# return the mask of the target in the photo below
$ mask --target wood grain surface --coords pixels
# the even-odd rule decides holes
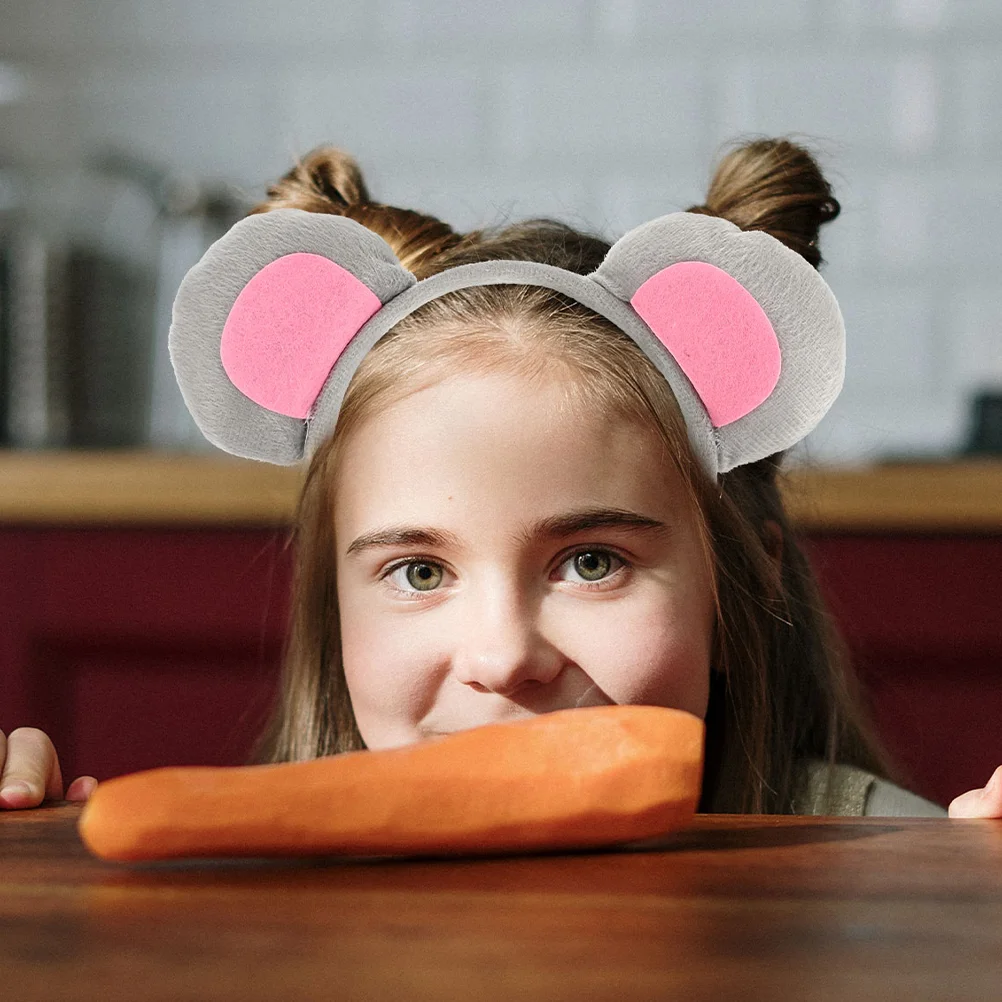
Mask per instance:
[[[6,999],[208,1000],[305,999],[372,1000],[640,1000],[667,999],[998,1000],[1002,991],[1002,820],[876,819],[701,815],[689,829],[644,850],[571,853],[471,860],[284,860],[109,864],[90,857],[75,834],[80,805],[53,802],[35,810],[0,812],[0,996]]]

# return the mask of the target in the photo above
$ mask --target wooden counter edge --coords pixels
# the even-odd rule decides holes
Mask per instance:
[[[282,467],[223,455],[156,452],[0,452],[0,525],[97,525],[279,526],[291,523],[303,471],[297,467]]]
[[[291,523],[304,470],[298,467],[283,467],[217,454],[149,452],[0,451],[0,525],[282,526]],[[783,475],[781,486],[793,523],[805,531],[860,532],[874,531],[1002,533],[1002,459],[966,459],[939,463],[909,463],[855,468],[795,467]]]

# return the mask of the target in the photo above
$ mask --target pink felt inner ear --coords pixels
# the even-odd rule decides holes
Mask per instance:
[[[679,364],[703,401],[714,427],[722,427],[751,412],[768,397],[778,382],[781,366],[780,348],[773,326],[757,301],[738,281],[718,267],[704,262],[680,262],[659,271],[637,289],[630,303]]]
[[[250,399],[273,412],[306,419],[337,358],[354,335],[381,306],[381,300],[350,272],[322,255],[302,252],[282,256],[261,269],[239,293],[223,327],[220,350],[223,367],[233,384]]]

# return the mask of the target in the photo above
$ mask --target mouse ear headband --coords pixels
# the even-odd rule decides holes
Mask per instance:
[[[366,354],[391,327],[423,304],[456,289],[489,284],[524,284],[554,289],[607,318],[633,339],[667,380],[683,414],[692,446],[710,477],[793,446],[818,424],[843,387],[845,328],[838,305],[827,283],[804,258],[764,231],[744,231],[726,219],[688,212],[670,213],[632,229],[613,244],[600,266],[587,276],[531,261],[495,260],[453,267],[418,282],[380,236],[348,217],[281,208],[242,219],[212,245],[183,279],[174,303],[168,346],[182,395],[198,426],[212,444],[237,455],[288,466],[308,458],[333,430],[349,381]]]

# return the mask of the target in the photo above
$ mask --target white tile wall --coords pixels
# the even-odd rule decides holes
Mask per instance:
[[[896,62],[873,51],[857,50],[838,53],[822,48],[809,53],[798,47],[781,55],[774,51],[748,52],[720,62],[720,102],[717,129],[722,136],[745,131],[782,134],[794,131],[821,139],[831,137],[850,144],[859,152],[895,149],[897,109],[893,105]]]
[[[492,101],[496,131],[491,140],[495,153],[504,160],[561,162],[569,157],[578,163],[578,169],[594,178],[596,171],[614,169],[629,161],[650,165],[653,161],[675,166],[690,163],[707,137],[703,97],[705,85],[699,61],[688,58],[627,61],[596,56],[551,60],[541,65],[518,60],[499,73]]]
[[[968,283],[946,297],[947,309],[947,351],[950,369],[948,377],[950,383],[959,388],[971,390],[991,386],[1002,387],[1002,289],[997,281],[992,284],[978,286]]]
[[[666,213],[685,210],[692,206],[701,204],[705,201],[706,170],[697,171],[692,163],[684,167],[677,168],[628,172],[625,168],[617,172],[604,174],[597,187],[594,223],[606,236],[615,236],[658,216]]]
[[[129,148],[158,162],[169,163],[188,171],[224,177],[232,175],[239,180],[258,172],[258,165],[275,154],[279,138],[279,102],[267,76],[247,65],[191,67],[181,76],[162,63],[146,69],[95,63],[82,69],[78,78],[80,90],[75,103],[79,127],[89,147],[106,143]]]
[[[600,228],[593,216],[586,216],[583,211],[591,201],[590,187],[573,171],[550,170],[544,174],[487,168],[479,172],[458,174],[432,166],[428,170],[413,171],[409,174],[388,176],[372,193],[374,197],[394,205],[413,206],[447,221],[460,232],[480,227],[504,224],[525,218],[543,216],[553,217],[578,228],[589,230]]]
[[[854,285],[852,295],[843,295],[840,287],[832,285],[840,302],[847,331],[853,335],[847,338],[845,392],[857,398],[915,394],[927,395],[935,390],[937,385],[933,332],[935,293],[919,280]]]
[[[37,174],[76,162],[106,142],[121,143],[167,166],[230,180],[255,198],[312,144],[332,141],[358,156],[375,197],[440,215],[459,229],[545,214],[614,238],[633,225],[703,200],[714,157],[734,138],[785,134],[815,150],[844,210],[822,233],[823,271],[843,306],[850,338],[844,394],[798,454],[835,462],[863,461],[885,454],[957,449],[967,434],[967,395],[984,386],[1002,387],[1002,291],[997,264],[1002,215],[1002,1],[994,0],[527,0],[512,4],[434,0],[214,0],[6,0],[0,22],[0,78],[27,80],[27,90],[0,100],[0,161]]]
[[[220,2],[189,0],[116,0],[109,4],[102,0],[85,0],[84,6],[116,9],[101,19],[102,29],[125,44],[141,43],[155,48],[238,53],[243,49],[264,50],[298,49],[312,44],[328,51],[358,52],[359,39],[370,35],[378,20],[377,11],[367,3],[339,3],[328,0],[298,0],[294,3],[277,3],[272,0],[227,0]]]
[[[939,256],[932,239],[933,215],[936,200],[935,179],[919,168],[903,168],[873,179],[874,191],[871,220],[872,230],[867,256],[867,268],[872,271],[878,269],[885,273],[925,271],[932,260]]]
[[[998,32],[1002,27],[1002,9],[996,0],[939,0],[945,9],[946,22],[949,26],[981,32],[988,31]]]
[[[957,86],[955,100],[954,139],[966,152],[992,158],[996,165],[1002,149],[1002,64],[997,49],[984,53],[972,53],[957,61]]]
[[[895,58],[892,64],[889,101],[890,117],[890,133],[892,144],[897,150],[915,157],[928,153],[935,146],[940,125],[941,70],[936,59],[926,54],[907,54]]]
[[[540,2],[500,3],[495,0],[468,0],[460,4],[453,0],[383,0],[380,9],[382,28],[386,36],[407,49],[420,52],[430,45],[471,50],[492,62],[500,44],[533,50],[537,57],[552,52],[553,48],[570,45],[579,49],[588,32],[590,6],[587,0],[564,0],[560,2]]]
[[[976,37],[987,31],[997,31],[1002,25],[1002,9],[996,0],[825,0],[825,18],[828,23],[848,31],[874,31],[886,34],[902,31],[915,38],[926,38],[934,41],[943,36],[968,39]]]
[[[596,0],[599,23],[604,29],[615,26],[618,20],[630,26],[629,37],[638,42],[652,44],[670,42],[680,35],[702,39],[727,37],[734,39],[789,37],[811,30],[814,18],[814,4],[803,0],[717,0],[713,2],[695,3],[690,0]]]
[[[997,164],[979,164],[963,162],[951,169],[942,168],[934,182],[934,201],[930,208],[931,231],[938,258],[930,265],[937,270],[942,269],[951,279],[965,281],[972,279],[985,280],[999,277],[999,235],[1002,231],[1002,172]]]

